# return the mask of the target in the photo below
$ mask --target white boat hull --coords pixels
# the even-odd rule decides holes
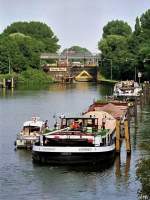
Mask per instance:
[[[21,149],[21,148],[25,148],[29,149],[30,148],[31,149],[34,143],[38,141],[39,137],[27,137],[23,138],[23,136],[21,139],[17,139],[15,142],[15,144],[16,148]]]
[[[63,165],[70,164],[81,164],[100,163],[111,162],[114,160],[115,152],[115,145],[99,147],[55,147],[39,146],[33,145],[32,154],[33,161],[37,163],[42,163]]]

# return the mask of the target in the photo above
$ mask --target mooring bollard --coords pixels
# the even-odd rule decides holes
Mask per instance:
[[[128,125],[130,129],[130,125],[131,115],[130,110],[131,108],[129,102],[128,104],[127,115]]]

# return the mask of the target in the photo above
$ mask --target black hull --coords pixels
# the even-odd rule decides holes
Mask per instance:
[[[44,164],[57,165],[72,165],[79,164],[84,165],[84,164],[88,165],[93,163],[94,164],[108,164],[113,162],[115,157],[115,152],[113,149],[112,151],[106,152],[99,152],[93,153],[95,152],[89,153],[67,153],[69,154],[63,153],[43,152],[32,151],[32,158],[34,163]]]

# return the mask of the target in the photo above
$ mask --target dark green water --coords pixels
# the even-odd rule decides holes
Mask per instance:
[[[53,115],[55,114],[58,116],[63,113],[79,114],[87,108],[92,103],[94,99],[102,98],[102,96],[109,95],[113,92],[111,86],[94,85],[96,84],[79,83],[81,84],[69,85],[52,85],[43,89],[36,90],[35,87],[28,89],[18,89],[14,91],[0,92],[0,200],[11,199],[34,200],[71,200],[75,199],[79,200],[101,200],[106,199],[117,200],[137,199],[137,192],[140,187],[140,183],[136,179],[136,166],[139,159],[147,152],[142,151],[139,146],[140,142],[143,141],[145,129],[150,128],[149,119],[150,107],[145,107],[142,111],[138,108],[138,119],[136,128],[133,120],[131,124],[132,153],[130,158],[126,158],[126,154],[124,148],[124,144],[123,142],[120,163],[118,158],[113,165],[106,169],[96,168],[90,168],[77,166],[73,168],[67,167],[61,167],[41,166],[33,165],[31,157],[31,152],[20,150],[14,151],[14,146],[13,144],[17,134],[20,130],[23,122],[31,118],[32,115],[40,116],[42,120],[48,119],[51,126],[54,122]]]

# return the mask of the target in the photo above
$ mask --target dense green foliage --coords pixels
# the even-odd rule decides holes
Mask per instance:
[[[125,22],[117,20],[115,21],[108,22],[108,23],[105,27],[104,25],[103,32],[103,38],[105,38],[109,35],[119,35],[127,37],[132,33],[131,27]]]
[[[5,29],[4,32],[5,35],[9,35],[13,33],[21,33],[27,36],[29,36],[37,40],[37,41],[41,41],[44,45],[44,49],[46,52],[50,52],[54,53],[58,50],[60,46],[57,44],[58,40],[57,38],[52,31],[50,27],[49,27],[45,24],[40,22],[36,22],[32,21],[33,22],[17,22],[12,24]]]
[[[62,54],[66,53],[67,50],[69,51],[67,52],[78,53],[84,53],[82,54],[87,53],[91,55],[91,52],[86,48],[85,48],[78,46],[73,46],[67,49],[65,49],[63,50]]]
[[[135,29],[132,33],[130,26],[125,22],[116,20],[108,23],[103,29],[103,37],[98,44],[98,46],[102,53],[101,68],[101,72],[105,77],[110,79],[111,75],[111,66],[112,68],[112,79],[132,79],[137,78],[137,74],[139,71],[143,74],[142,78],[145,80],[149,80],[150,74],[150,36],[149,38],[150,32],[150,10],[147,10],[140,18],[136,17]]]
[[[23,71],[20,73],[14,73],[14,72],[10,74],[0,74],[0,80],[3,80],[3,78],[7,79],[11,79],[13,77],[15,81],[26,83],[31,82],[31,83],[33,82],[37,84],[44,83],[49,83],[54,82],[52,78],[44,72],[43,71],[43,70],[34,69],[32,68],[28,68],[27,70]]]
[[[18,81],[26,81],[28,80],[33,81],[38,83],[42,82],[43,84],[44,82],[47,83],[53,82],[52,78],[44,72],[40,70],[29,68],[25,71],[21,72],[21,73],[18,77]]]
[[[15,72],[20,73],[30,67],[34,69],[40,69],[40,53],[45,52],[49,52],[54,53],[59,49],[59,45],[57,44],[58,40],[57,38],[52,31],[50,27],[47,26],[47,25],[40,22],[16,22],[7,27],[4,31],[0,36],[0,73],[2,73]]]

